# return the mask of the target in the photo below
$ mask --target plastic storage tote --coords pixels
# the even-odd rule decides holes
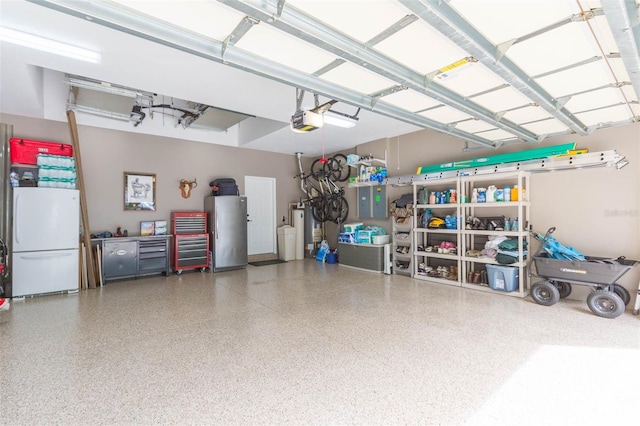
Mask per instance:
[[[488,265],[486,266],[488,274],[489,287],[494,290],[509,292],[515,291],[518,287],[519,275],[518,268],[514,267],[493,265]]]

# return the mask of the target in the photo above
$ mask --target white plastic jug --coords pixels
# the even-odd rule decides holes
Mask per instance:
[[[496,189],[497,189],[495,185],[489,185],[486,192],[486,202],[495,202],[495,195]]]

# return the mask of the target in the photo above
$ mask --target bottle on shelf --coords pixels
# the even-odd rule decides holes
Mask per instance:
[[[427,204],[428,200],[427,194],[428,192],[426,188],[421,188],[418,192],[418,204]]]
[[[471,202],[474,203],[478,203],[478,190],[477,188],[473,188],[471,198]]]
[[[478,203],[482,203],[486,202],[486,188],[478,188],[478,192],[477,201]]]
[[[493,202],[497,201],[495,197],[496,189],[497,189],[495,185],[491,185],[487,188],[486,193],[486,202]]]

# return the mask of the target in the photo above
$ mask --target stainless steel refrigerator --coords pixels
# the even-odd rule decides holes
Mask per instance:
[[[206,196],[204,202],[204,209],[207,214],[207,225],[210,236],[211,266],[212,271],[217,272],[227,270],[246,268],[247,264],[247,198],[243,196]]]

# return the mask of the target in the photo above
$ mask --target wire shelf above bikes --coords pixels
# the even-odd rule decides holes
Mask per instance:
[[[355,168],[359,168],[361,166],[372,166],[381,165],[386,167],[387,163],[386,158],[386,149],[385,152],[385,159],[376,158],[371,155],[366,156],[362,156],[355,154],[349,154],[347,157],[347,165]]]
[[[349,187],[357,187],[376,186],[383,185],[387,178],[387,159],[386,161],[387,153],[385,149],[385,158],[383,159],[376,158],[371,155],[366,156],[362,156],[355,154],[349,154],[347,157],[347,165],[358,170],[357,175],[349,178]]]

